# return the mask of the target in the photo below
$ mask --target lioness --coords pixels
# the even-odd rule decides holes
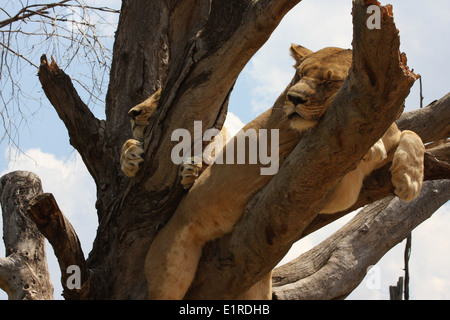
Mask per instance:
[[[233,164],[214,164],[204,170],[190,190],[188,196],[183,198],[172,218],[153,241],[146,256],[145,269],[148,285],[148,294],[150,299],[182,299],[189,287],[194,277],[204,244],[208,241],[229,233],[240,218],[245,206],[255,193],[268,183],[272,177],[259,174],[262,163],[241,165]],[[279,129],[279,153],[280,165],[300,140],[304,132],[318,123],[341,86],[350,68],[352,56],[351,51],[335,48],[326,48],[314,53],[300,46],[291,45],[291,53],[296,62],[296,73],[292,81],[270,109],[245,126],[242,130],[253,129]],[[422,186],[424,145],[421,140],[414,132],[406,131],[400,132],[396,125],[392,124],[388,131],[365,155],[356,169],[345,176],[334,190],[331,198],[320,213],[334,213],[350,207],[357,199],[365,176],[375,169],[392,160],[391,174],[396,194],[405,201],[409,201],[418,195]],[[239,298],[271,299],[270,273]],[[228,143],[235,143],[235,137]]]

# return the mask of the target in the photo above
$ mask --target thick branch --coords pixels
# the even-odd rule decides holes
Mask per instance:
[[[405,239],[408,234],[417,226],[430,217],[436,210],[450,199],[450,180],[425,181],[420,197],[406,204],[396,197],[389,197],[374,203],[361,210],[348,224],[320,244],[289,263],[276,269],[273,275],[273,293],[275,299],[339,299],[344,298],[354,290],[363,279],[369,266],[373,265],[388,251],[394,246]]]
[[[433,102],[425,108],[418,109],[404,114],[396,121],[399,129],[403,130],[407,129],[415,132],[420,136],[424,143],[446,139],[450,137],[450,93],[449,93],[440,99]]]
[[[43,54],[38,74],[39,78],[42,85],[44,92],[68,130],[71,145],[75,147],[82,157],[89,171],[97,183],[101,182],[106,168],[110,168],[110,163],[105,162],[108,158],[103,150],[105,140],[104,133],[104,124],[94,116],[81,99],[75,89],[69,76],[61,70],[53,59],[50,63]]]
[[[75,231],[70,223],[60,210],[52,194],[48,193],[44,193],[37,196],[32,199],[27,210],[41,232],[48,240],[52,246],[59,263],[61,271],[61,282],[64,289],[63,296],[67,299],[81,299],[86,297],[89,287],[89,274],[80,243]],[[80,290],[67,287],[67,279],[73,274],[67,270],[71,266],[77,266],[80,271]]]
[[[353,41],[353,62],[347,78],[320,124],[306,133],[298,145],[286,159],[276,176],[255,197],[248,205],[240,222],[236,224],[232,233],[213,245],[220,246],[216,254],[204,255],[200,263],[195,281],[188,294],[187,298],[230,298],[235,297],[269,272],[287,252],[292,244],[301,236],[302,232],[315,217],[324,203],[329,192],[346,173],[352,170],[366,152],[382,135],[402,111],[403,102],[417,77],[407,69],[405,56],[399,54],[399,38],[390,7],[381,8],[383,13],[381,29],[369,30],[366,25],[368,17],[364,1],[353,1],[354,34]],[[209,284],[214,281],[216,284],[213,289]],[[217,277],[222,280],[217,284]]]
[[[33,173],[22,171],[17,171],[4,175],[0,180],[0,198],[3,216],[3,235],[6,251],[6,258],[0,258],[0,288],[7,292],[9,299],[29,300],[42,299],[53,299],[53,288],[50,280],[45,251],[45,239],[27,215],[26,209],[31,198],[42,192],[40,179]]]

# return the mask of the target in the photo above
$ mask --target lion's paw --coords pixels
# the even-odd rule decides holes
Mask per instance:
[[[402,140],[395,153],[390,171],[392,175],[392,182],[395,188],[395,192],[398,197],[407,202],[412,200],[418,196],[421,190],[424,176],[424,149],[422,141],[418,137],[410,136]]]
[[[184,189],[188,189],[191,188],[194,183],[199,175],[202,168],[202,160],[198,157],[190,157],[186,159],[185,159],[181,165],[180,166],[180,173],[179,173],[182,178],[181,183]]]
[[[122,148],[122,152],[120,161],[121,165],[121,170],[129,177],[134,177],[139,169],[139,164],[144,161],[142,155],[144,152],[143,147],[143,143],[137,140],[133,139],[128,139],[124,144]]]
[[[365,155],[363,158],[363,161],[370,162],[374,162],[379,163],[383,161],[387,158],[387,153],[383,142],[381,139],[377,141]]]

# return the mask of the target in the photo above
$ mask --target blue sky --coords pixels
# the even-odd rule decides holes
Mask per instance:
[[[17,76],[28,94],[39,99],[24,101],[21,107],[26,114],[31,115],[26,123],[22,122],[15,140],[22,151],[13,145],[9,145],[7,139],[0,143],[0,175],[15,170],[29,170],[38,174],[42,179],[44,191],[53,193],[62,210],[72,223],[80,238],[85,255],[89,253],[97,227],[95,208],[95,186],[76,151],[71,147],[65,127],[43,94],[34,68],[26,65]],[[236,130],[270,107],[293,76],[293,64],[288,49],[292,42],[316,50],[329,46],[350,48],[352,39],[351,0],[303,0],[284,19],[267,43],[252,59],[240,75],[230,100],[227,127]],[[446,0],[421,1],[390,0],[394,7],[395,20],[401,36],[401,50],[407,53],[409,66],[423,77],[424,106],[450,92],[448,77],[450,68],[448,61],[450,54],[450,2]],[[413,245],[410,263],[411,273],[411,299],[450,299],[450,240],[448,233],[450,226],[450,205],[447,204],[413,232]],[[403,254],[404,242],[389,252],[377,265],[381,283],[380,289],[369,288],[365,280],[349,299],[389,299],[388,286],[396,283],[398,277],[403,275]],[[323,229],[294,245],[285,261],[314,246],[349,220],[349,216]],[[60,298],[59,269],[50,246],[46,246],[56,299]],[[416,109],[419,105],[419,87],[417,82],[406,102],[406,111]],[[120,1],[105,1],[85,1],[93,5],[120,8]],[[79,75],[79,67],[75,64],[63,69],[72,77]],[[99,105],[92,108],[97,117],[104,118],[104,112]],[[41,51],[31,58],[37,65]],[[84,100],[88,101],[79,85],[75,84]],[[0,256],[4,256],[4,246],[0,243]],[[6,295],[0,291],[0,299],[5,299]],[[105,30],[112,36],[114,29]],[[114,15],[105,18],[112,21]]]

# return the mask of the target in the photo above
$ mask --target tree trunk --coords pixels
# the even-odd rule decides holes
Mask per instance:
[[[198,0],[164,1],[124,0],[115,41],[106,106],[106,120],[97,120],[79,97],[67,75],[43,55],[38,74],[45,93],[68,129],[71,144],[79,151],[97,186],[97,208],[99,225],[93,247],[86,262],[76,235],[49,195],[36,198],[30,209],[39,228],[49,239],[55,249],[61,267],[63,287],[68,277],[63,273],[71,264],[81,268],[81,289],[64,288],[66,299],[146,299],[147,287],[144,275],[144,261],[148,248],[159,231],[169,220],[184,196],[189,196],[179,183],[178,168],[171,160],[171,133],[177,128],[186,128],[192,132],[194,121],[202,121],[202,129],[221,128],[226,116],[229,95],[240,72],[251,57],[264,43],[283,17],[299,0],[234,0],[222,1]],[[306,135],[289,156],[276,176],[248,204],[244,214],[232,233],[205,246],[196,278],[187,298],[233,298],[248,288],[273,268],[296,240],[329,223],[347,212],[323,217],[317,215],[325,196],[345,173],[349,172],[402,111],[402,104],[416,76],[407,69],[405,56],[399,54],[399,39],[390,7],[382,7],[383,17],[381,30],[366,29],[368,1],[354,1],[354,58],[350,74],[320,125]],[[130,108],[162,86],[163,90],[157,110],[153,113],[145,133],[143,165],[135,178],[129,179],[121,173],[119,161],[121,145],[132,136],[126,114]],[[393,194],[387,167],[374,173],[366,182],[358,202],[360,206]],[[448,178],[448,144],[444,143],[428,159],[429,179]],[[433,117],[434,124],[422,134],[430,141],[448,138],[448,124],[440,117]],[[448,100],[426,109],[433,115],[449,111]],[[412,128],[426,116],[419,114],[415,120],[404,122],[401,129]],[[432,130],[439,123],[443,129],[438,134]],[[278,199],[288,199],[281,204]],[[277,298],[283,295],[277,290]]]

